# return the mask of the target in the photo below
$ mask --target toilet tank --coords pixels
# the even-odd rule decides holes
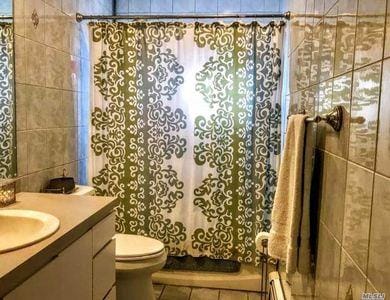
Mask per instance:
[[[95,189],[93,187],[89,186],[80,185],[76,185],[75,190],[72,194],[73,195],[85,196],[90,195],[95,195]]]

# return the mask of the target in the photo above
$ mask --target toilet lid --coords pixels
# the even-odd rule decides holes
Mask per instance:
[[[137,235],[127,234],[115,234],[116,244],[116,258],[118,259],[147,258],[153,257],[157,254],[160,254],[164,249],[164,244],[161,242],[155,239]]]

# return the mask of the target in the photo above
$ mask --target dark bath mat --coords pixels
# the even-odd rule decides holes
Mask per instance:
[[[167,261],[164,267],[165,270],[178,270],[197,271],[220,272],[229,272],[227,273],[239,272],[241,263],[236,261],[219,259],[211,259],[207,257],[198,257],[186,256],[180,257],[168,256]]]

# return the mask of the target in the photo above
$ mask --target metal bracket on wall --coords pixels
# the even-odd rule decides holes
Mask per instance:
[[[318,123],[322,121],[324,121],[332,127],[337,132],[341,130],[343,118],[343,107],[339,105],[340,106],[335,106],[329,113],[323,116],[318,115],[312,118],[308,118],[307,117],[306,122],[313,122]]]

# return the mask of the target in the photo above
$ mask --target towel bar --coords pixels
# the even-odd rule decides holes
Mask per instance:
[[[317,115],[313,117],[306,118],[306,122],[313,122],[318,123],[322,121],[324,121],[332,127],[337,132],[341,130],[342,123],[343,117],[343,107],[339,105],[340,106],[335,106],[330,112],[323,116]]]

